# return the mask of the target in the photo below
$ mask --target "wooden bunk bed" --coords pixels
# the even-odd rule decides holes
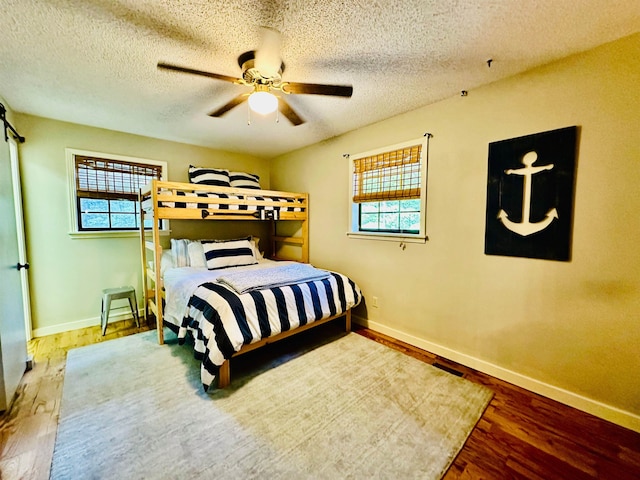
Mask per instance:
[[[161,244],[161,226],[163,220],[187,220],[220,221],[245,220],[271,222],[270,248],[272,260],[290,260],[308,264],[309,257],[308,234],[308,194],[265,190],[247,189],[153,180],[148,186],[140,191],[139,202],[141,221],[140,235],[145,319],[155,315],[159,345],[164,343],[163,325],[163,305],[166,293],[160,266],[163,252]],[[351,306],[328,316],[273,335],[258,339],[244,345],[231,356],[236,356],[338,318],[344,317],[346,332],[351,330]],[[217,375],[218,388],[223,388],[230,383],[229,358],[220,365]],[[278,235],[278,223],[297,221],[301,225],[295,236]],[[361,293],[354,283],[344,277],[353,288],[354,305],[360,301]]]

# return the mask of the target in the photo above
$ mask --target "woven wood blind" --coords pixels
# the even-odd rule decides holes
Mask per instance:
[[[84,197],[108,199],[123,199],[136,200],[138,196],[138,190],[149,183],[153,179],[160,179],[162,174],[162,167],[158,165],[150,165],[124,161],[104,159],[95,157],[81,156],[75,156],[76,182],[77,197]]]
[[[357,203],[373,201],[402,200],[420,198],[421,192],[421,158],[422,144],[412,146],[354,160],[353,191],[353,202]]]

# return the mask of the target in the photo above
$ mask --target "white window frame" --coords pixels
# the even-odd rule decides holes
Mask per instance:
[[[69,190],[69,216],[70,224],[69,235],[73,238],[83,239],[88,238],[127,237],[139,237],[139,230],[126,230],[82,231],[78,229],[77,204],[76,175],[75,160],[75,156],[84,156],[95,157],[104,159],[161,166],[162,172],[162,180],[166,180],[168,169],[168,162],[162,161],[98,152],[83,150],[72,148],[66,148],[65,151],[67,166],[67,171]],[[168,235],[170,229],[168,220],[164,220],[161,234]]]
[[[426,231],[426,215],[428,147],[427,145],[428,137],[425,135],[424,137],[364,152],[349,156],[349,227],[347,233],[347,237],[355,239],[382,240],[385,241],[400,241],[410,243],[425,243],[428,239]],[[420,217],[420,225],[419,232],[415,234],[407,233],[376,232],[364,231],[359,230],[359,204],[353,201],[353,191],[354,161],[366,157],[414,146],[422,143],[420,170],[421,174]]]

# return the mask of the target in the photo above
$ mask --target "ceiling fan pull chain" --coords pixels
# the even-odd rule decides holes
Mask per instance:
[[[251,108],[247,108],[247,125],[251,125]]]

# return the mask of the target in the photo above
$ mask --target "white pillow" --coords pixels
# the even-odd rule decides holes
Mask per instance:
[[[243,239],[211,241],[213,240],[202,240],[202,244],[205,256],[207,268],[210,270],[229,267],[250,265],[258,263],[254,255],[254,251],[249,237]]]
[[[185,239],[171,239],[171,250],[173,258],[173,263],[174,267],[181,267],[190,266],[189,259],[188,250],[188,246],[189,240]]]
[[[201,242],[197,240],[195,241],[190,241],[187,247],[190,265],[191,267],[202,268],[206,268],[207,266],[203,246]]]
[[[254,255],[257,260],[261,260],[264,258],[262,254],[259,249],[259,244],[260,238],[252,236],[250,240],[254,254]]]
[[[161,270],[161,274],[163,277],[167,269],[174,268],[173,255],[171,249],[166,249],[162,251],[160,266]]]

